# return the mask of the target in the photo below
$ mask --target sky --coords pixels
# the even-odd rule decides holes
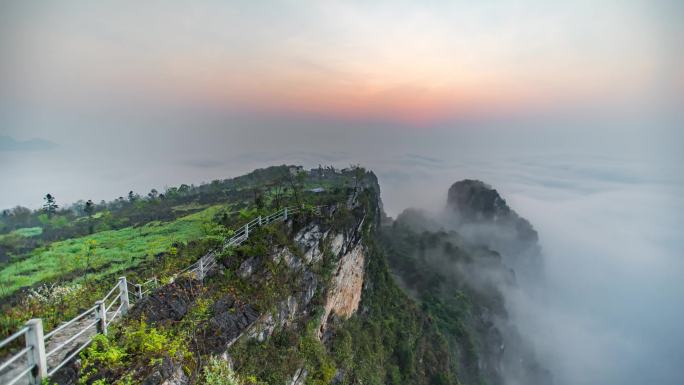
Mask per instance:
[[[0,8],[0,177],[14,181],[0,192],[0,206],[39,205],[47,189],[67,203],[81,198],[110,199],[128,191],[237,175],[255,166],[285,158],[307,164],[391,159],[402,154],[453,156],[456,151],[481,156],[485,150],[515,154],[543,151],[617,155],[621,157],[652,160],[655,169],[681,161],[681,110],[684,91],[684,42],[680,20],[684,7],[679,1],[421,1],[332,1],[303,3],[298,1],[144,2],[63,2],[3,1]]]
[[[362,164],[378,173],[385,210],[393,217],[407,207],[442,208],[449,185],[460,178],[478,178],[491,184],[538,229],[547,260],[549,298],[521,298],[517,307],[531,315],[522,324],[562,385],[597,384],[674,384],[684,382],[675,358],[684,356],[681,326],[684,322],[684,285],[682,217],[684,118],[684,4],[677,0],[478,1],[291,1],[120,1],[0,1],[0,209],[22,204],[37,209],[48,191],[63,205],[80,199],[109,200],[129,193],[231,177],[273,164],[294,163],[309,166]]]
[[[552,113],[624,113],[636,107],[656,109],[684,88],[679,18],[682,6],[675,1],[478,1],[393,1],[332,1],[303,3],[297,1],[141,2],[3,2],[2,23],[3,70],[1,75],[4,129],[23,137],[35,133],[56,138],[68,130],[97,132],[91,121],[106,115],[129,115],[130,120],[161,119],[172,111],[178,113],[316,116],[339,120],[382,120],[424,126],[451,120],[537,115]]]

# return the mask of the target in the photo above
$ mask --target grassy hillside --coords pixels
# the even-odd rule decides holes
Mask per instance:
[[[169,250],[174,243],[183,242],[198,238],[205,234],[204,226],[222,206],[216,205],[197,213],[185,216],[173,221],[165,223],[154,221],[139,227],[129,227],[118,230],[103,231],[92,235],[55,242],[48,246],[34,251],[31,256],[18,262],[12,263],[0,270],[1,296],[10,295],[22,287],[32,286],[36,283],[64,279],[77,283],[83,280],[94,279],[133,267],[151,258],[155,255]]]
[[[61,322],[78,314],[109,290],[119,276],[124,276],[137,283],[155,276],[164,282],[219,243],[230,231],[258,215],[266,215],[284,206],[306,202],[318,204],[340,200],[351,176],[329,171],[302,173],[296,177],[291,166],[276,166],[257,170],[247,175],[196,186],[184,185],[166,190],[163,195],[143,197],[135,195],[129,200],[120,199],[96,205],[96,212],[90,217],[80,214],[77,206],[59,210],[50,223],[39,220],[45,215],[39,211],[17,208],[0,212],[0,331],[0,336],[8,336],[30,318],[42,318],[47,331]],[[308,188],[325,186],[327,191],[323,194],[308,192]],[[60,218],[67,222],[58,229],[51,223]]]

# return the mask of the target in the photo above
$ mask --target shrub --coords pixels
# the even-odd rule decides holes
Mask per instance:
[[[79,381],[80,384],[85,384],[91,377],[99,372],[104,368],[111,370],[121,367],[125,359],[128,355],[123,347],[118,346],[108,337],[102,334],[98,334],[93,337],[92,342],[88,348],[81,353],[82,363],[81,375]]]
[[[226,361],[218,357],[212,356],[209,360],[208,364],[203,368],[204,384],[209,385],[240,385],[240,382]]]
[[[84,384],[92,382],[94,380],[105,381],[101,378],[103,374],[108,378],[122,376],[116,384],[127,384],[133,381],[129,374],[124,374],[133,363],[149,362],[149,365],[155,365],[167,356],[173,359],[185,358],[189,356],[184,340],[162,329],[150,327],[143,320],[119,329],[116,325],[107,336],[99,334],[93,337],[93,342],[81,355],[83,363],[79,383]],[[115,338],[121,334],[122,338]]]
[[[23,237],[32,237],[40,235],[43,233],[43,229],[40,227],[32,227],[28,228],[21,228],[14,231],[14,233]]]
[[[142,320],[133,324],[131,328],[126,330],[124,334],[124,345],[127,350],[135,354],[139,354],[151,360],[157,359],[167,354],[173,358],[178,354],[185,355],[185,350],[183,342],[180,338],[175,338],[162,330],[152,327],[148,327],[146,321]]]

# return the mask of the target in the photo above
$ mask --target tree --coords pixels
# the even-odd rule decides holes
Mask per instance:
[[[131,204],[132,203],[136,200],[136,196],[134,192],[133,191],[129,191],[128,196],[127,194],[128,200]]]
[[[352,165],[351,167],[353,171],[355,183],[355,189],[356,191],[360,187],[361,183],[362,180],[365,175],[366,171],[364,168],[359,165]]]
[[[210,190],[212,193],[216,193],[220,192],[222,188],[220,180],[212,180],[210,184]]]
[[[157,199],[158,195],[158,191],[157,190],[153,188],[148,194],[148,197],[152,200],[153,200]]]
[[[56,202],[55,197],[49,193],[44,196],[45,204],[43,205],[43,209],[49,218],[53,218],[52,217],[56,212],[57,208],[59,207]]]
[[[85,215],[84,210],[85,205],[85,201],[81,200],[78,200],[70,206],[70,210],[77,216],[81,216]]]
[[[281,203],[282,195],[284,194],[283,177],[276,177],[272,183],[268,186],[272,189],[273,193],[272,205],[277,208],[280,207]]]
[[[178,188],[174,187],[169,187],[171,188],[167,188],[165,194],[166,198],[171,199],[173,200],[179,196],[179,192]]]
[[[187,195],[190,191],[190,186],[186,185],[188,184],[183,184],[178,188],[178,192],[179,192],[181,196]]]
[[[259,209],[262,209],[264,206],[264,198],[260,189],[258,188],[254,188],[253,190],[254,198],[254,202],[255,206]]]
[[[88,274],[91,269],[91,262],[96,254],[97,244],[97,240],[86,240],[84,247],[84,252],[83,259],[85,263],[84,269],[85,271],[85,275],[84,277],[87,283],[88,281]]]
[[[300,202],[300,194],[304,186],[306,178],[306,172],[302,171],[298,171],[294,176],[290,173],[289,182],[291,187],[293,191],[294,198],[298,205]]]
[[[94,208],[95,206],[93,202],[90,199],[85,203],[84,208],[84,212],[87,216],[91,217],[94,212]]]
[[[11,219],[14,228],[26,227],[30,226],[31,221],[32,211],[28,208],[21,206],[15,206],[11,211],[10,219]]]
[[[89,234],[93,234],[94,230],[93,221],[93,215],[95,207],[94,203],[90,199],[85,203],[84,210],[85,214],[88,216]]]

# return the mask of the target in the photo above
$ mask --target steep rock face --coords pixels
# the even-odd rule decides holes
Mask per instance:
[[[212,312],[213,316],[201,327],[198,339],[198,351],[205,353],[223,353],[242,333],[249,326],[256,321],[259,315],[255,309],[249,305],[238,303],[232,296],[228,295],[213,303]]]
[[[365,262],[364,251],[357,234],[347,234],[340,232],[323,231],[318,224],[310,224],[297,233],[294,238],[298,245],[304,252],[304,264],[317,263],[322,257],[325,251],[329,252],[335,262],[334,267],[334,272],[325,297],[324,307],[319,334],[319,338],[325,332],[328,318],[332,315],[345,319],[350,317],[358,308],[363,287]],[[312,291],[307,299],[310,300],[314,293]],[[358,226],[364,221],[362,217]]]
[[[283,336],[295,333],[305,339],[307,325],[317,325],[319,329],[310,329],[317,344],[329,345],[332,334],[328,329],[335,325],[335,327],[358,311],[364,287],[366,251],[361,240],[360,229],[368,213],[359,209],[343,222],[329,221],[332,214],[304,223],[293,224],[290,228],[293,245],[271,251],[268,255],[240,267],[237,271],[251,271],[253,283],[258,285],[261,268],[250,266],[269,265],[263,261],[270,259],[273,265],[285,266],[294,279],[294,287],[271,308],[264,313],[250,328],[234,349],[240,349],[240,343],[251,340],[268,345],[282,340]],[[302,385],[309,382],[309,376],[319,380],[321,375],[320,369],[314,370],[309,363],[288,369],[286,384]],[[245,367],[245,361],[238,359],[237,368]]]
[[[324,332],[327,324],[327,319],[333,313],[343,319],[348,318],[356,312],[360,303],[364,279],[364,271],[365,259],[362,245],[358,245],[340,258],[336,272],[327,295],[324,311],[321,322],[320,334]]]
[[[292,381],[288,384],[291,385],[304,385],[308,374],[307,370],[303,368],[299,368],[295,373],[293,376]]]
[[[304,251],[305,249],[304,258],[306,263],[316,262],[320,260],[321,256],[320,243],[327,233],[323,233],[317,224],[313,224],[306,227],[295,236],[295,240]]]
[[[164,358],[158,366],[158,370],[154,371],[153,373],[143,380],[142,385],[187,385],[190,380],[183,370],[182,365],[179,365],[168,358]]]
[[[166,323],[179,321],[185,316],[197,297],[201,290],[201,283],[193,279],[184,277],[155,291],[148,296],[143,298],[140,303],[131,310],[130,317],[137,319],[143,318],[152,323]]]
[[[299,317],[305,315],[308,307],[315,294],[319,284],[317,277],[309,270],[304,262],[287,248],[280,248],[272,253],[271,258],[275,264],[284,263],[290,271],[300,275],[297,293],[292,293],[282,300],[276,305],[275,309],[261,316],[248,331],[250,337],[262,342],[272,335],[277,329],[281,329],[290,325]]]
[[[307,308],[317,290],[318,282],[315,275],[311,273],[302,259],[296,255],[286,246],[272,251],[270,256],[266,256],[262,258],[250,258],[242,263],[238,271],[249,272],[249,274],[243,274],[242,278],[248,278],[253,272],[258,274],[250,279],[256,286],[263,279],[256,267],[262,259],[270,258],[275,264],[285,264],[291,273],[299,275],[297,291],[291,293],[276,304],[275,309],[262,314],[249,329],[247,334],[261,343],[271,336],[275,331],[289,326],[299,317],[307,314]],[[314,240],[307,235],[308,241],[317,244],[318,240]]]
[[[313,222],[305,225],[292,236],[301,253],[299,257],[288,248],[281,248],[272,252],[270,258],[276,264],[284,263],[291,272],[298,274],[297,292],[287,296],[276,305],[274,310],[262,315],[249,330],[249,336],[263,342],[275,332],[291,325],[298,319],[311,313],[312,301],[318,290],[323,289],[323,308],[318,335],[320,339],[326,330],[328,319],[333,316],[346,320],[357,311],[361,300],[364,280],[365,256],[363,246],[357,233],[358,225],[351,226],[345,231],[335,231],[321,223]],[[331,277],[328,282],[319,282],[319,277],[310,270],[326,256],[333,261]],[[238,274],[245,278],[258,270],[259,258],[249,258],[239,266]],[[259,279],[255,277],[255,285]]]

